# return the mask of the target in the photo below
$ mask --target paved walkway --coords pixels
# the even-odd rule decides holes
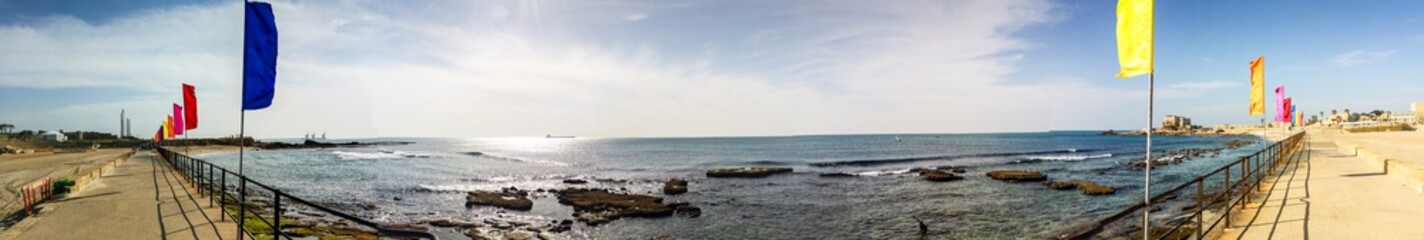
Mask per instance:
[[[216,207],[209,207],[208,197],[191,194],[191,186],[185,184],[180,175],[163,165],[152,151],[138,153],[99,180],[92,183],[89,189],[65,199],[42,205],[43,209],[35,216],[27,219],[0,235],[0,240],[17,239],[206,239],[236,239],[236,224],[229,218],[225,221],[219,221],[220,209]]]
[[[1222,235],[1223,239],[1360,239],[1420,239],[1424,233],[1424,194],[1413,191],[1399,182],[1384,175],[1383,169],[1354,154],[1351,149],[1338,149],[1332,140],[1313,133],[1309,140],[1310,158],[1286,166],[1276,179],[1270,181],[1270,194],[1263,193],[1267,200],[1254,203],[1234,213],[1233,226]]]

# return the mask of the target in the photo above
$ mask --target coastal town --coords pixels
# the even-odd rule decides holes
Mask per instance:
[[[1418,113],[1424,110],[1424,102],[1414,102],[1407,105],[1409,110],[1397,115],[1394,111],[1378,110],[1351,113],[1350,109],[1324,111],[1309,115],[1309,119],[1303,119],[1303,125],[1297,126],[1293,123],[1272,122],[1259,124],[1216,124],[1208,126],[1194,125],[1191,118],[1186,116],[1170,115],[1163,116],[1160,126],[1151,130],[1154,135],[1178,136],[1183,135],[1261,135],[1264,130],[1275,130],[1313,127],[1338,129],[1353,133],[1372,132],[1415,131],[1421,129],[1424,117]],[[1105,130],[1102,135],[1145,135],[1145,130],[1118,131],[1114,130]]]

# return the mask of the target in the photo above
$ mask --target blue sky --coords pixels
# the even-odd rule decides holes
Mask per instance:
[[[1146,78],[1118,80],[1113,27],[1115,1],[932,1],[883,4],[854,1],[593,1],[563,2],[524,0],[516,1],[274,1],[280,35],[277,99],[272,108],[248,113],[248,132],[259,137],[287,137],[322,131],[334,137],[410,136],[423,137],[480,137],[562,135],[619,137],[890,133],[990,132],[1141,128],[1145,120]],[[26,129],[116,131],[115,114],[127,108],[138,132],[150,132],[181,98],[180,83],[198,85],[203,125],[194,136],[223,136],[237,133],[242,7],[236,1],[100,1],[0,1],[0,60],[0,121]],[[1366,4],[1325,1],[1159,1],[1157,47],[1157,114],[1187,115],[1200,124],[1257,122],[1246,114],[1248,61],[1265,54],[1268,86],[1286,85],[1287,93],[1307,113],[1347,108],[1405,111],[1410,101],[1424,101],[1419,54],[1424,50],[1424,2],[1388,1]]]

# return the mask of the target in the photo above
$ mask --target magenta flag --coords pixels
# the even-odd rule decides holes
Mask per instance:
[[[175,126],[173,129],[175,135],[183,135],[185,127],[183,113],[183,108],[179,104],[173,103],[173,113],[174,119],[173,126]]]
[[[1286,121],[1286,115],[1290,115],[1290,112],[1286,112],[1286,88],[1283,84],[1282,87],[1276,87],[1276,122],[1282,122]]]

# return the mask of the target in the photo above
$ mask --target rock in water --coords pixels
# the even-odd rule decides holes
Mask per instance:
[[[935,170],[928,170],[919,172],[919,177],[925,180],[935,182],[939,182],[959,180],[964,178],[953,174]]]
[[[468,192],[467,199],[467,206],[476,205],[493,206],[516,210],[526,211],[532,209],[532,201],[520,194],[508,192],[480,191]]]
[[[1082,182],[1084,183],[1077,186],[1081,189],[1083,194],[1088,195],[1110,195],[1115,193],[1115,189],[1110,186],[1099,185],[1091,182]]]
[[[674,209],[662,203],[662,198],[643,195],[621,194],[610,193],[606,190],[598,189],[565,189],[557,192],[559,203],[571,206],[575,209],[574,216],[579,220],[591,225],[594,225],[624,217],[663,217],[672,215]]]
[[[587,181],[582,179],[566,179],[562,181],[562,182],[566,184],[583,184],[587,183]]]
[[[1049,188],[1059,190],[1065,190],[1077,188],[1077,184],[1076,181],[1048,181],[1043,183],[1043,185]]]
[[[685,180],[676,178],[674,178],[667,181],[662,191],[666,194],[672,195],[684,193],[688,191],[687,184],[689,183]]]
[[[708,177],[722,177],[727,178],[731,177],[752,178],[758,178],[783,173],[789,173],[793,171],[791,168],[777,167],[742,167],[740,168],[724,168],[708,170],[705,175]]]
[[[533,239],[534,233],[522,230],[514,230],[504,234],[505,239],[512,240],[526,240]]]
[[[678,206],[674,209],[677,214],[691,218],[696,218],[700,216],[701,212],[700,208],[688,205],[681,205],[683,206]]]
[[[1084,195],[1109,195],[1115,193],[1115,189],[1113,187],[1101,185],[1092,182],[1084,181],[1051,181],[1043,183],[1046,187],[1059,190],[1067,190],[1076,188],[1081,190]]]
[[[1023,170],[994,170],[985,174],[993,179],[1012,182],[1027,181],[1042,181],[1047,180],[1047,176],[1039,172]]]

